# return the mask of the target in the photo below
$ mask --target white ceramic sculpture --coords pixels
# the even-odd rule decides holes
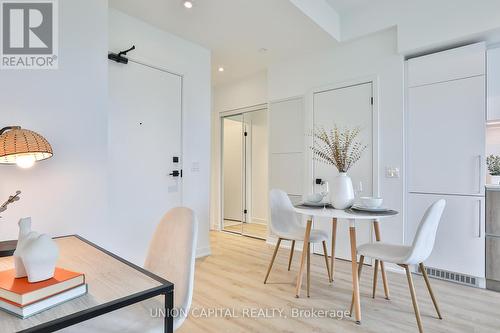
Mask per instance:
[[[54,240],[46,234],[41,234],[31,230],[31,217],[19,219],[19,235],[17,247],[14,253],[14,261],[16,278],[25,277],[27,276],[30,283],[37,282],[49,279],[54,276],[55,267],[59,252],[59,250]]]

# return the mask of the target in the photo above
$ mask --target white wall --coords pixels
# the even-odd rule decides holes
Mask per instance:
[[[251,187],[249,195],[251,198],[251,214],[252,222],[263,223],[267,223],[268,215],[268,127],[268,114],[267,110],[261,110],[247,114],[249,120],[245,119],[246,124],[252,123],[249,127],[251,143],[249,150],[251,150],[250,166],[248,171],[249,173]]]
[[[486,155],[488,156],[493,154],[494,155],[500,155],[500,126],[496,125],[494,126],[488,126],[486,129]]]
[[[223,172],[224,212],[223,217],[226,219],[241,221],[242,215],[242,191],[243,187],[242,183],[243,141],[243,125],[241,120],[224,119],[223,128],[223,152],[224,156],[223,163]]]
[[[108,44],[108,3],[102,0],[67,0],[59,2],[60,27],[60,53],[58,70],[48,70],[2,71],[0,78],[0,90],[2,126],[17,125],[39,132],[49,140],[54,150],[54,158],[36,164],[32,169],[23,170],[13,166],[0,166],[0,199],[4,199],[18,189],[23,191],[21,200],[8,208],[0,222],[0,240],[17,238],[17,220],[24,216],[32,216],[34,229],[54,235],[79,234],[105,247],[109,242],[106,166],[107,146],[108,61],[106,57],[108,50],[121,50],[134,43],[138,46],[134,56],[146,62],[160,66],[185,75],[184,88],[184,205],[196,210],[200,223],[198,255],[210,253],[208,234],[209,223],[210,113],[210,51],[112,10],[109,11],[109,30],[111,37]],[[192,170],[193,163],[199,163],[199,171]]]
[[[240,80],[233,82],[215,86],[214,89],[214,109],[215,113],[262,104],[267,102],[267,71],[262,71]]]
[[[211,163],[212,168],[211,179],[211,202],[210,206],[211,228],[215,230],[219,228],[219,224],[221,217],[221,205],[220,201],[221,181],[220,177],[221,171],[221,143],[220,139],[221,135],[220,113],[231,110],[267,103],[267,72],[260,72],[238,81],[227,84],[217,86],[213,88],[212,125],[211,146],[211,154],[212,158]]]
[[[314,88],[364,77],[377,76],[379,91],[375,93],[375,99],[378,103],[380,116],[379,121],[379,127],[380,193],[386,205],[400,211],[403,207],[403,175],[398,179],[389,179],[384,177],[385,166],[394,166],[402,169],[403,163],[403,132],[404,98],[404,59],[396,50],[396,30],[388,30],[377,34],[340,45],[334,49],[321,53],[270,66],[268,70],[268,96],[270,102],[294,96],[306,95]],[[385,220],[381,227],[384,240],[399,243],[403,242],[404,232],[403,217],[399,216]]]
[[[487,50],[487,118],[488,121],[493,121],[497,122],[500,118],[500,50],[500,45],[495,45]]]
[[[496,125],[494,126],[488,126],[486,129],[486,156],[493,155],[500,155],[500,126]],[[490,184],[492,182],[491,177],[491,176],[488,171],[486,165],[486,184]]]
[[[10,194],[18,189],[22,191],[22,199],[7,209],[0,221],[0,240],[17,238],[17,222],[20,217],[32,216],[34,229],[54,235],[78,233],[98,243],[104,243],[106,236],[102,231],[107,224],[106,163],[107,47],[107,1],[99,0],[59,0],[60,41],[59,70],[3,70],[0,75],[0,112],[1,126],[18,125],[42,134],[53,145],[54,157],[36,164],[32,169],[22,170],[14,166],[0,166],[0,193],[2,202]]]
[[[128,55],[133,59],[153,65],[184,75],[183,98],[183,205],[192,208],[197,214],[199,221],[198,246],[197,255],[206,255],[210,253],[210,247],[208,234],[209,226],[210,146],[211,104],[210,71],[210,51],[197,45],[161,30],[113,9],[109,9],[109,50],[114,51],[126,49],[132,44],[136,44],[136,49]]]

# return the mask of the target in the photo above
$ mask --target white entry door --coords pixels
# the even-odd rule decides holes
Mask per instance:
[[[181,177],[172,175],[174,170],[181,171],[181,123],[182,77],[130,61],[126,65],[109,62],[109,90],[110,102],[108,123],[109,133],[109,197],[111,226],[120,231],[110,236],[110,244],[121,255],[137,264],[143,264],[150,239],[161,217],[171,208],[181,204]],[[173,162],[176,156],[179,162]]]
[[[362,196],[373,196],[373,127],[372,82],[329,90],[315,93],[313,97],[314,108],[313,113],[315,126],[330,129],[336,125],[340,128],[345,127],[351,128],[360,127],[361,131],[358,139],[368,145],[361,158],[348,172],[356,191],[362,182]],[[350,260],[349,226],[348,222],[339,220],[337,228],[336,257]],[[330,185],[330,192],[334,192],[333,182],[338,173],[335,167],[314,160],[313,177],[328,181]],[[369,242],[370,238],[370,224],[360,222],[357,226],[357,244]],[[314,228],[324,230],[331,236],[332,224],[330,220],[323,218],[315,221]],[[321,245],[315,247],[315,252],[322,254],[323,250]],[[329,252],[332,245],[328,244]]]

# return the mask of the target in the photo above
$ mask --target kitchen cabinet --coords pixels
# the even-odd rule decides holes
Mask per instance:
[[[447,202],[437,234],[433,252],[425,264],[429,267],[450,272],[443,277],[456,281],[457,273],[481,279],[468,279],[474,284],[482,287],[485,277],[485,186],[486,88],[485,62],[486,51],[484,42],[411,59],[407,63],[406,146],[406,183],[407,188],[405,222],[405,242],[409,245],[413,238],[424,213],[433,202],[443,198]]]
[[[446,199],[446,207],[439,225],[433,251],[429,259],[425,262],[426,266],[478,277],[485,277],[485,243],[484,230],[485,202],[484,197],[420,194],[409,194],[408,198],[407,225],[405,236],[407,246],[411,244],[419,223],[426,209],[435,201],[441,199]]]
[[[413,87],[441,82],[443,82],[470,77],[485,75],[486,71],[486,64],[485,43],[477,43],[466,46],[452,49],[419,57],[413,58],[408,60],[408,87]]]
[[[489,186],[486,191],[486,221],[485,225],[486,241],[486,288],[498,291],[500,291],[500,188],[496,186]]]
[[[485,78],[481,76],[410,88],[408,94],[407,126],[408,172],[408,191],[413,192],[470,195],[484,195],[485,131]]]

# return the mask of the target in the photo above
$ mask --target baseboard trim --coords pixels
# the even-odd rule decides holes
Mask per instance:
[[[254,223],[266,224],[267,226],[267,220],[263,218],[253,217],[252,216],[252,220],[254,221]]]
[[[211,251],[210,247],[206,247],[202,248],[197,248],[196,253],[196,258],[200,258],[202,257],[209,256],[211,255]]]

